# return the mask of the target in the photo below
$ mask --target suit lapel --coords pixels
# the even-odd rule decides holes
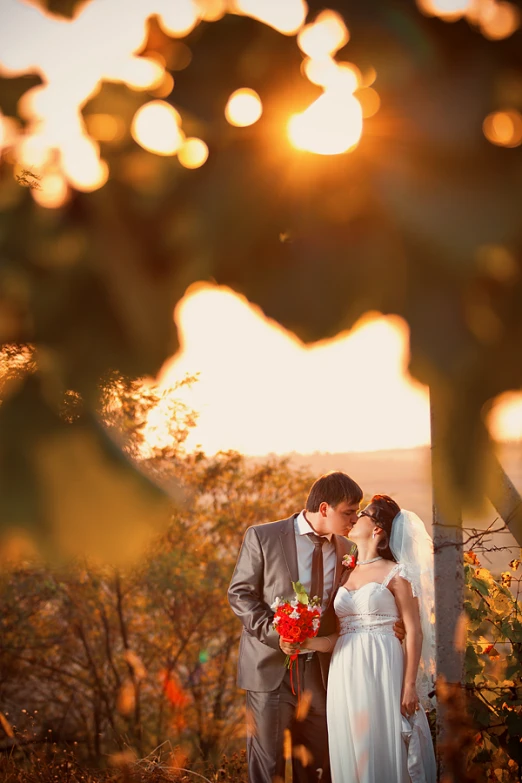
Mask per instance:
[[[299,578],[297,552],[294,527],[294,521],[297,515],[295,515],[288,519],[284,529],[280,534],[280,540],[286,565],[292,582],[297,582]]]

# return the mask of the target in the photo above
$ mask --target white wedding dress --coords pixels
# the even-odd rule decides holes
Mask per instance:
[[[411,725],[402,717],[400,708],[404,661],[402,646],[392,630],[400,615],[393,595],[387,586],[393,577],[398,575],[411,581],[404,566],[398,563],[389,573],[384,583],[370,582],[355,590],[340,587],[334,602],[334,607],[340,623],[340,635],[334,649],[328,678],[327,713],[331,768],[333,783],[431,783],[436,777],[435,760],[426,716],[422,708],[416,713]]]

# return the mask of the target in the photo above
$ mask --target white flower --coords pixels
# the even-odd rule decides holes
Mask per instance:
[[[277,597],[273,603],[270,608],[274,611],[276,611],[280,604],[283,603],[282,599],[279,597]]]
[[[274,617],[273,624],[274,626],[278,624],[279,623],[281,618],[279,616],[275,616],[277,617]]]
[[[320,623],[320,622],[318,618],[314,618],[312,622],[312,624],[314,631],[317,631],[319,627]]]
[[[294,608],[294,611],[288,616],[293,619],[298,619],[300,618],[300,614]]]
[[[296,608],[299,604],[299,602],[297,598],[295,598],[291,600],[290,605],[294,608]]]

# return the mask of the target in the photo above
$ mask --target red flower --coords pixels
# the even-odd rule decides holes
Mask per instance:
[[[306,593],[298,582],[293,585],[296,591],[294,598],[290,601],[278,597],[272,606],[275,613],[273,625],[283,639],[295,644],[300,644],[307,639],[315,637],[319,629],[321,609],[317,601],[310,601]],[[290,657],[287,656],[286,664],[290,666]]]
[[[354,568],[356,564],[356,559],[355,555],[351,554],[345,554],[342,560],[342,565],[350,569]]]

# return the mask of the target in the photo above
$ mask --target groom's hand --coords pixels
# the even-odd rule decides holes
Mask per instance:
[[[401,643],[404,639],[406,634],[405,631],[405,627],[401,618],[394,624],[393,628],[396,638],[398,638]]]
[[[279,645],[282,651],[287,655],[293,655],[299,652],[300,648],[300,645],[291,642],[285,641],[281,636],[279,639]]]

